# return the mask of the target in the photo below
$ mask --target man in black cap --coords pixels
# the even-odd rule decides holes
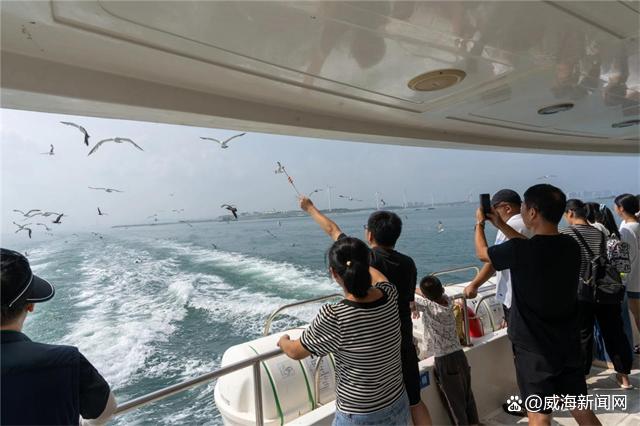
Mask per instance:
[[[0,423],[4,425],[78,425],[81,419],[90,419],[89,424],[105,423],[115,411],[116,403],[109,386],[99,373],[75,347],[33,342],[21,332],[28,313],[33,312],[36,303],[45,302],[55,295],[54,287],[47,281],[34,275],[26,258],[21,254],[12,250],[0,249],[0,285],[1,305],[0,334],[1,338],[0,355],[2,390],[0,397]]]
[[[471,283],[463,290],[467,298],[476,298],[479,288],[483,284],[496,273],[496,291],[495,300],[503,304],[504,318],[505,322],[508,322],[509,312],[511,306],[512,292],[511,279],[509,269],[497,272],[494,268],[491,263],[485,263],[481,270]],[[531,236],[523,221],[522,217],[520,213],[522,201],[518,193],[510,189],[502,189],[494,194],[491,200],[491,205],[495,211],[505,223],[520,234],[528,238]],[[498,230],[495,241],[495,246],[509,240],[502,231]]]

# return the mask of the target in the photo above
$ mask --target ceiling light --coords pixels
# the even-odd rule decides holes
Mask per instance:
[[[417,76],[408,82],[408,87],[415,91],[434,91],[448,88],[460,82],[466,77],[466,73],[464,71],[457,69],[445,69],[428,72]]]
[[[557,104],[545,107],[538,110],[538,114],[543,115],[549,115],[570,110],[574,107],[574,103],[560,103],[562,104]]]

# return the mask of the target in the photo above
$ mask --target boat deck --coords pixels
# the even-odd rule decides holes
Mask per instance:
[[[587,380],[588,390],[591,395],[626,395],[626,410],[617,409],[613,411],[599,409],[595,411],[597,416],[603,425],[608,426],[618,425],[623,426],[640,425],[640,357],[634,356],[634,364],[630,379],[634,386],[633,390],[624,390],[619,388],[616,382],[614,370],[595,367],[592,368],[592,373]],[[485,425],[503,425],[524,424],[528,423],[526,418],[515,417],[506,413],[501,408],[480,421]],[[567,410],[554,413],[552,425],[572,426],[577,424]]]

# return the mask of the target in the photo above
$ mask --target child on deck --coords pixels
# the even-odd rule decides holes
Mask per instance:
[[[454,305],[451,299],[445,294],[443,286],[438,278],[430,275],[422,278],[419,288],[424,298],[416,298],[417,309],[421,314],[424,330],[424,340],[430,349],[434,351],[435,360],[434,375],[452,422],[457,425],[471,425],[480,423],[471,386],[470,368],[458,337],[454,312]]]

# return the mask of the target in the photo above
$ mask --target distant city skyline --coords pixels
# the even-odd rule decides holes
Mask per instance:
[[[274,174],[277,160],[284,165],[300,191],[306,193],[321,189],[311,197],[321,210],[329,208],[326,187],[332,186],[332,208],[359,208],[376,206],[376,193],[390,205],[401,205],[405,202],[446,203],[475,199],[480,192],[494,192],[507,186],[521,192],[535,183],[549,182],[569,193],[587,192],[640,193],[639,156],[543,154],[425,148],[317,139],[256,133],[248,133],[231,141],[227,149],[221,149],[219,144],[200,137],[226,139],[244,130],[227,130],[32,112],[3,109],[0,113],[2,122],[2,234],[14,233],[13,221],[21,223],[21,217],[12,210],[39,209],[65,213],[62,223],[53,230],[96,229],[143,221],[155,214],[159,221],[214,218],[227,213],[221,204],[236,204],[239,212],[292,210],[297,208],[296,193],[283,174]],[[107,143],[89,157],[88,152],[99,140],[114,137],[130,138],[145,151],[141,151],[128,143]],[[90,134],[90,148],[84,144],[84,135],[75,128],[59,122],[70,121],[84,126]],[[43,155],[50,152],[50,145],[55,145],[54,155]],[[107,192],[108,187],[123,192]],[[98,206],[105,215],[98,216]]]

